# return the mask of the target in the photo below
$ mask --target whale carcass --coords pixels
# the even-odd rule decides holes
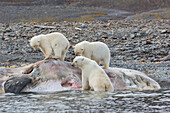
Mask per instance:
[[[63,61],[52,59],[47,59],[49,60],[45,60],[34,63],[23,67],[13,68],[0,68],[0,92],[3,93],[12,93],[31,92],[29,91],[38,92],[55,91],[72,90],[81,90],[81,70],[78,68],[72,66],[70,62]],[[119,68],[110,67],[107,69],[105,69],[105,71],[110,78],[114,88],[114,90],[145,90],[160,89],[160,85],[154,80],[149,77],[143,73],[135,70]]]

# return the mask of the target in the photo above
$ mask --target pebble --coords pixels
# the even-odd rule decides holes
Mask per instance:
[[[137,33],[136,36],[140,37],[142,35],[139,33]]]
[[[82,28],[86,28],[86,25],[84,24],[81,25]]]
[[[75,30],[81,31],[83,29],[76,27],[75,26]]]
[[[135,36],[135,34],[130,34],[130,38],[134,38]]]
[[[167,32],[167,30],[164,29],[164,30],[159,31],[162,33],[162,34]]]

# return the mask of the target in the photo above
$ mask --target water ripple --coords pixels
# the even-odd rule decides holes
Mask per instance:
[[[170,90],[166,89],[162,90],[146,91],[129,91],[107,92],[103,92],[81,91],[64,91],[52,93],[25,93],[16,95],[14,94],[0,94],[0,112],[15,112],[19,113],[30,112],[37,112],[35,113],[44,112],[72,112],[84,113],[93,112],[103,112],[107,113],[114,112],[170,112]]]

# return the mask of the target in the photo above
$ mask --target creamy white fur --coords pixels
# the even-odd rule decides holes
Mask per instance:
[[[34,37],[30,40],[30,44],[36,51],[37,47],[40,47],[41,51],[44,53],[45,57],[45,59],[52,58],[52,53],[53,53],[56,55],[53,57],[61,60],[64,60],[66,55],[66,53],[70,45],[68,40],[67,39],[63,34],[57,32],[53,32],[55,33],[51,33],[46,35],[39,35]]]
[[[114,89],[113,87],[110,79],[102,68],[94,61],[88,58],[82,56],[78,56],[73,60],[73,64],[75,67],[79,67],[82,71],[82,89],[85,90],[104,91],[113,91]]]
[[[95,60],[100,66],[100,62],[103,61],[104,65],[104,69],[107,69],[109,67],[110,61],[110,51],[107,45],[102,42],[92,42],[85,41],[81,42],[75,45],[74,47],[74,51],[76,55],[79,55],[84,56],[93,60]]]

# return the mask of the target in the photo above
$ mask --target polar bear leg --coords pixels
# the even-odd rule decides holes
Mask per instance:
[[[64,60],[66,56],[66,54],[69,48],[69,46],[68,44],[64,50],[62,50],[61,60],[64,61]]]
[[[107,69],[108,67],[108,62],[105,61],[107,60],[102,59],[102,60],[104,64],[104,65],[103,69]]]
[[[99,85],[95,85],[94,87],[94,91],[102,91],[102,92],[106,91],[104,86]]]
[[[98,60],[94,60],[96,61],[98,65],[100,65],[100,61]]]
[[[47,58],[51,58],[52,50],[52,49],[47,47],[47,48],[40,47],[41,51],[43,52],[45,56],[44,60],[49,59]]]
[[[64,61],[66,54],[67,50],[64,50],[62,51],[61,60]]]
[[[89,90],[90,88],[89,83],[87,79],[82,78],[82,90]]]
[[[109,86],[111,85],[107,86],[106,87],[106,91],[113,91],[114,90],[113,86]]]
[[[58,48],[54,49],[54,54],[55,54],[54,58],[62,60],[61,53],[62,55],[62,50]]]

